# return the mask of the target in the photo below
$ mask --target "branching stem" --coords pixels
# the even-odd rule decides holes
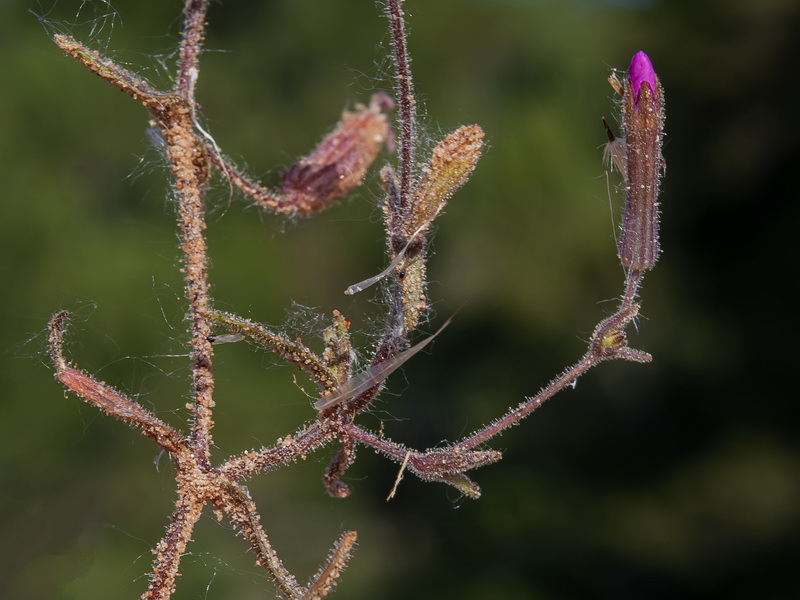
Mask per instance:
[[[434,334],[410,347],[409,337],[430,309],[426,293],[426,244],[433,220],[441,214],[451,195],[467,181],[481,155],[484,133],[478,125],[461,126],[437,143],[427,164],[416,164],[416,109],[402,0],[386,0],[399,110],[399,178],[388,164],[381,172],[388,251],[393,259],[382,274],[354,287],[360,289],[387,276],[391,282],[386,295],[386,321],[369,366],[354,376],[355,358],[349,331],[350,322],[336,309],[332,323],[323,333],[324,350],[316,354],[300,340],[277,334],[255,321],[213,309],[209,291],[205,204],[210,169],[215,166],[236,186],[269,211],[289,215],[316,213],[361,184],[365,172],[391,138],[388,113],[395,105],[384,92],[375,93],[369,106],[358,105],[353,112],[344,112],[339,123],[310,154],[288,169],[278,192],[266,188],[234,167],[201,128],[196,117],[195,89],[205,34],[208,0],[184,0],[184,21],[174,87],[168,92],[159,91],[142,78],[66,35],[53,36],[61,50],[144,105],[163,134],[175,201],[188,320],[192,381],[192,428],[187,435],[166,424],[135,401],[69,363],[64,356],[63,339],[68,313],[61,311],[51,319],[49,345],[56,376],[65,388],[108,414],[137,428],[173,458],[179,495],[166,533],[157,545],[149,587],[141,600],[166,600],[173,594],[181,560],[204,506],[210,503],[221,520],[225,515],[246,540],[282,595],[293,600],[317,600],[329,595],[345,567],[357,538],[355,532],[345,532],[332,547],[326,562],[305,588],[286,568],[271,545],[255,505],[242,482],[253,475],[304,459],[311,453],[333,442],[342,445],[322,478],[330,496],[344,498],[350,490],[340,479],[355,459],[357,445],[372,447],[424,480],[448,483],[472,498],[480,497],[480,489],[465,473],[501,459],[500,451],[480,448],[504,430],[517,423],[598,364],[611,359],[648,362],[650,355],[628,347],[625,330],[638,314],[636,299],[645,269],[655,262],[649,254],[642,267],[629,260],[624,293],[617,311],[596,326],[584,356],[535,395],[507,411],[505,415],[459,443],[417,451],[359,426],[353,420],[370,405],[383,388],[386,378],[424,348],[448,325],[449,320]],[[271,446],[243,453],[213,466],[211,460],[214,395],[213,324],[249,337],[305,372],[318,386],[322,396],[309,411],[309,422]],[[660,128],[653,139],[660,142]]]

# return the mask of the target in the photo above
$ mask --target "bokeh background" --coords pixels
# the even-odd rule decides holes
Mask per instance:
[[[409,0],[410,44],[426,139],[434,139],[461,123],[480,123],[489,144],[476,172],[440,220],[431,263],[432,331],[466,300],[466,306],[429,351],[414,358],[363,423],[419,448],[462,437],[529,395],[579,357],[595,323],[610,311],[623,283],[612,236],[622,200],[601,165],[602,115],[614,117],[609,67],[625,68],[634,51],[646,49],[664,83],[667,109],[666,176],[663,188],[663,258],[645,281],[643,317],[632,342],[656,356],[652,365],[605,364],[492,444],[506,453],[504,461],[473,473],[484,492],[480,501],[462,499],[451,489],[405,477],[393,502],[385,501],[398,467],[366,450],[347,475],[354,494],[345,501],[326,498],[320,480],[329,452],[250,481],[267,530],[288,567],[304,580],[314,572],[340,531],[358,529],[361,541],[336,598],[503,599],[800,598],[800,450],[796,385],[796,294],[788,291],[797,272],[798,79],[794,72],[800,49],[800,4],[793,0],[562,0]],[[0,316],[0,597],[10,600],[135,598],[145,589],[152,549],[162,533],[173,504],[173,471],[148,440],[59,389],[45,355],[45,322],[59,308],[75,313],[67,347],[71,359],[180,427],[187,420],[188,375],[175,233],[163,166],[142,107],[61,54],[47,36],[67,31],[166,88],[180,24],[180,1],[0,1]],[[385,20],[372,2],[349,0],[214,2],[198,91],[206,125],[224,150],[269,184],[335,123],[342,109],[392,85]],[[344,297],[340,291],[384,266],[375,174],[360,191],[316,219],[288,222],[260,214],[218,180],[210,199],[209,232],[217,305],[302,336],[313,345],[333,308],[342,309],[366,353],[378,329],[380,292]],[[218,347],[216,458],[273,442],[311,417],[307,382],[263,352],[242,343]],[[273,589],[240,539],[209,515],[200,520],[175,599],[271,598]]]

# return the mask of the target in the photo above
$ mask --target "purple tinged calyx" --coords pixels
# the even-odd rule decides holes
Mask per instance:
[[[633,57],[630,65],[629,74],[631,89],[635,103],[638,104],[641,87],[644,83],[648,84],[651,92],[655,93],[656,89],[656,74],[649,58],[643,51],[639,51]]]
[[[626,197],[622,228],[618,244],[619,256],[624,267],[634,271],[646,271],[654,266],[659,254],[658,229],[659,206],[658,201],[659,181],[661,173],[661,146],[663,135],[663,99],[661,87],[648,57],[644,52],[638,52],[633,57],[623,93],[623,121],[625,151],[624,164],[621,158],[619,162],[624,165],[626,180]]]

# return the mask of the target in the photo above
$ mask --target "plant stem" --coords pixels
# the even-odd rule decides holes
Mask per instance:
[[[178,81],[178,92],[183,102],[181,106],[176,106],[160,119],[174,178],[174,186],[178,202],[178,222],[181,245],[186,297],[189,305],[188,318],[190,325],[193,392],[194,401],[192,442],[198,463],[206,469],[210,469],[210,457],[214,382],[212,369],[213,347],[210,340],[211,326],[207,316],[210,308],[209,291],[207,279],[208,266],[207,249],[204,233],[206,228],[204,203],[208,170],[207,158],[201,142],[194,132],[193,94],[197,71],[197,64],[203,41],[208,0],[187,0],[184,8],[185,22],[181,45]]]
[[[403,207],[407,206],[411,185],[411,177],[414,159],[413,150],[415,144],[416,114],[416,102],[413,92],[413,81],[410,68],[410,59],[407,46],[407,35],[405,31],[404,13],[401,7],[402,0],[389,0],[387,7],[387,15],[390,21],[391,38],[395,68],[395,75],[399,107],[400,141],[400,203]]]
[[[147,591],[142,594],[141,600],[168,600],[175,589],[175,582],[182,556],[185,552],[194,526],[202,513],[202,503],[198,503],[195,498],[187,494],[179,488],[179,496],[166,533],[155,549],[156,554],[151,579]]]
[[[183,10],[185,17],[183,33],[180,48],[178,65],[179,69],[176,90],[179,95],[191,104],[194,105],[194,92],[198,71],[198,61],[205,35],[205,22],[208,6],[208,0],[187,0]]]
[[[454,445],[453,448],[463,450],[470,449],[485,443],[509,427],[516,424],[538,408],[545,402],[557,393],[573,383],[582,375],[602,360],[589,353],[577,363],[570,367],[536,395],[527,399],[515,408],[511,410],[503,417],[477,432],[470,437]]]

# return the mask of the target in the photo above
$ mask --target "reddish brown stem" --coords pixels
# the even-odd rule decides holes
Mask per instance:
[[[510,410],[505,416],[457,444],[453,447],[461,449],[468,449],[484,444],[507,428],[517,423],[537,409],[545,402],[557,393],[570,385],[600,361],[597,357],[588,354],[583,359],[568,369],[535,396],[526,400],[515,408]]]
[[[202,513],[203,504],[181,489],[167,532],[155,549],[156,557],[153,564],[153,570],[151,580],[146,592],[141,596],[141,600],[168,600],[175,589],[175,579],[177,575],[181,558],[185,551],[195,524]]]
[[[260,517],[255,506],[246,489],[235,484],[226,485],[227,493],[217,504],[227,513],[232,522],[250,544],[255,553],[256,563],[265,568],[280,591],[290,599],[299,599],[303,597],[306,591],[286,569],[272,547],[264,530],[260,523]]]
[[[207,277],[208,263],[205,236],[205,187],[208,176],[207,158],[201,142],[194,132],[193,95],[197,72],[197,65],[204,35],[207,0],[187,0],[184,8],[185,20],[179,59],[178,92],[183,101],[166,112],[156,114],[164,136],[174,179],[174,187],[178,202],[178,221],[186,295],[189,305],[188,318],[190,325],[190,337],[194,407],[192,441],[196,459],[205,469],[210,469],[210,457],[214,381],[212,370],[213,347],[210,341],[211,327],[207,317],[210,306]]]
[[[303,600],[318,600],[328,595],[332,590],[345,567],[355,545],[357,538],[357,534],[354,530],[344,533],[337,541],[332,550],[329,558],[327,562],[315,576],[309,585],[307,591],[303,597]]]
[[[177,84],[177,93],[190,104],[194,104],[194,90],[198,73],[198,63],[205,35],[206,17],[209,1],[205,0],[187,0],[183,10],[185,18],[178,63],[179,68]]]
[[[50,330],[49,343],[52,360],[56,366],[56,376],[63,385],[86,401],[96,406],[111,416],[118,418],[140,429],[144,435],[156,442],[165,451],[174,455],[185,447],[181,434],[166,424],[132,400],[68,364],[63,355],[63,332],[69,314],[63,310],[50,320]]]
[[[640,270],[631,269],[628,273],[625,284],[625,290],[620,307],[621,310],[631,307],[634,302],[643,278],[644,272]]]
[[[229,460],[219,467],[220,474],[230,481],[239,481],[259,472],[265,471],[294,461],[311,453],[322,447],[335,437],[336,428],[333,423],[320,421],[285,438],[276,446],[255,451],[248,452]]]
[[[413,82],[410,66],[410,60],[407,45],[407,35],[405,30],[404,13],[401,6],[403,0],[389,0],[387,7],[387,15],[390,21],[390,28],[395,68],[395,75],[399,107],[400,141],[400,200],[401,206],[407,206],[411,185],[411,178],[414,159],[413,150],[415,145],[416,113],[416,102],[413,91]]]
[[[464,450],[484,444],[509,427],[519,422],[560,391],[575,383],[581,376],[597,365],[607,360],[620,359],[638,362],[647,362],[652,359],[649,354],[628,348],[624,328],[638,315],[638,305],[628,303],[628,293],[635,294],[635,279],[628,279],[626,296],[616,313],[602,321],[595,329],[586,354],[581,360],[566,370],[537,394],[511,409],[503,417],[458,443],[453,448]]]

